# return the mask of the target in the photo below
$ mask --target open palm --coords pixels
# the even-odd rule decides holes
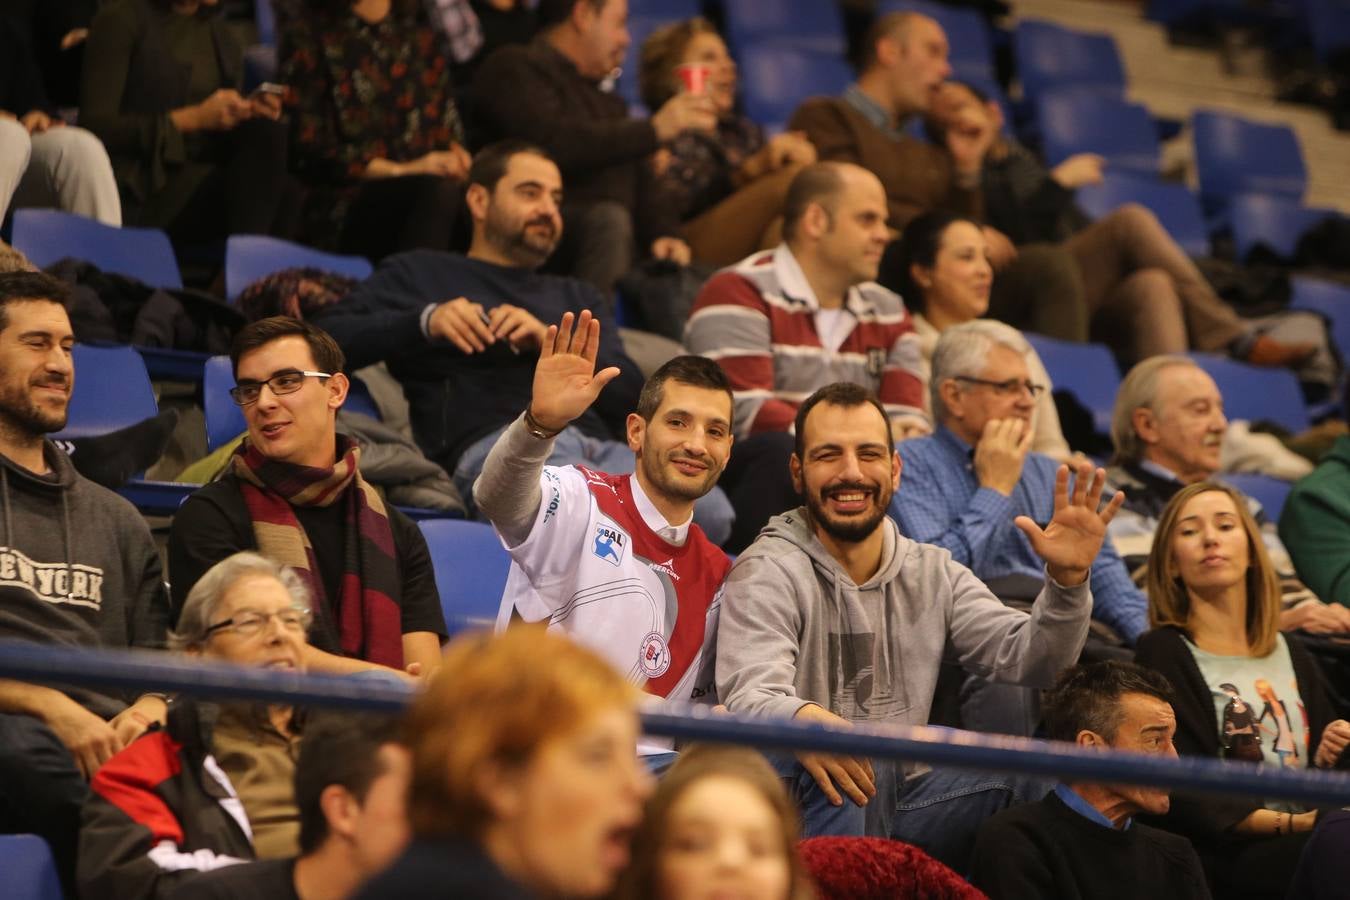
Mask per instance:
[[[559,325],[549,326],[542,343],[540,356],[535,369],[530,410],[533,417],[542,426],[551,430],[561,430],[588,408],[607,384],[621,372],[617,367],[609,367],[597,373],[595,367],[599,344],[600,324],[587,309],[576,318],[576,328],[573,332],[574,315],[570,311],[564,315]]]
[[[1084,580],[1102,546],[1107,527],[1124,501],[1124,494],[1117,491],[1104,508],[1098,510],[1106,479],[1104,471],[1085,462],[1079,466],[1071,497],[1068,489],[1069,466],[1061,465],[1057,471],[1054,493],[1054,512],[1051,520],[1043,530],[1030,517],[1018,516],[1014,524],[1026,534],[1036,553],[1046,562],[1050,575],[1058,582],[1065,585],[1077,584]]]

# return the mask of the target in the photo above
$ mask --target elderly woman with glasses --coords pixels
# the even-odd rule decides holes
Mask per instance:
[[[292,784],[301,721],[299,711],[288,705],[240,703],[215,704],[180,698],[170,702],[166,727],[152,729],[106,762],[91,782],[91,797],[84,810],[77,877],[82,895],[127,898],[158,897],[194,873],[256,858],[280,858],[296,855],[299,825]],[[253,552],[240,552],[220,561],[202,576],[190,592],[168,645],[191,658],[295,672],[303,671],[307,629],[312,619],[307,590],[292,571]]]

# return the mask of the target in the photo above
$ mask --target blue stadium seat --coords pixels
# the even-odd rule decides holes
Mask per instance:
[[[364,257],[330,254],[287,241],[259,235],[235,235],[227,239],[225,257],[225,286],[227,298],[232,304],[249,284],[275,272],[294,267],[311,267],[361,280],[368,278],[372,271],[372,265]]]
[[[129,276],[155,287],[179,288],[183,286],[174,251],[165,233],[157,229],[121,228],[106,225],[86,217],[49,209],[21,209],[14,212],[12,244],[38,266],[44,268],[66,257],[87,261],[104,271]]]
[[[637,14],[631,7],[627,26],[630,36],[630,44],[626,50],[621,66],[622,73],[615,87],[615,92],[629,103],[630,109],[640,113],[645,110],[640,98],[639,83],[639,65],[641,46],[654,31],[665,25],[686,17],[663,14]],[[655,111],[647,110],[645,115]]]
[[[1280,194],[1296,200],[1303,196],[1307,179],[1305,165],[1297,137],[1288,126],[1257,123],[1229,114],[1206,111],[1195,113],[1192,120],[1195,156],[1201,195],[1206,205],[1217,209],[1231,196],[1243,193]]]
[[[994,50],[989,26],[983,15],[972,8],[953,7],[929,0],[883,0],[878,5],[878,15],[896,12],[916,12],[936,20],[946,35],[949,46],[949,60],[955,79],[964,81],[975,80],[993,81],[995,74]]]
[[[1297,275],[1292,280],[1292,294],[1290,308],[1322,313],[1328,320],[1332,340],[1344,360],[1350,360],[1350,288],[1345,285]]]
[[[1141,105],[1106,95],[1099,91],[1074,88],[1060,88],[1041,92],[1034,105],[1035,117],[1046,163],[1053,167],[1074,154],[1087,152],[1096,153],[1106,158],[1112,171],[1121,170],[1156,176],[1160,168],[1160,147],[1156,128],[1147,109]]]
[[[1076,199],[1081,208],[1094,218],[1101,218],[1123,204],[1137,203],[1151,210],[1171,236],[1185,252],[1192,256],[1202,256],[1210,253],[1209,234],[1198,199],[1185,185],[1166,182],[1153,178],[1115,172],[1107,170],[1102,184],[1085,186],[1077,190]]]
[[[1113,407],[1121,379],[1119,369],[1111,352],[1105,345],[1064,341],[1034,333],[1025,333],[1026,338],[1040,357],[1052,381],[1054,390],[1067,390],[1092,414],[1095,428],[1098,433],[1109,434]]]
[[[48,844],[39,836],[28,834],[11,835],[0,835],[0,873],[3,877],[5,889],[4,896],[10,900],[64,900],[57,871]]]
[[[847,51],[847,42],[842,17],[837,3],[832,0],[724,0],[725,34],[736,58],[741,61],[741,54],[753,44],[768,42],[833,55],[842,61]],[[820,94],[821,89],[812,87],[807,89]]]
[[[702,0],[630,0],[628,7],[630,27],[633,17],[646,17],[673,20],[683,20],[702,15]]]
[[[435,578],[448,631],[452,636],[459,631],[471,628],[490,628],[496,620],[511,561],[492,527],[484,523],[443,519],[418,522],[426,541],[434,568]]]
[[[235,439],[246,431],[246,423],[241,409],[233,401],[228,391],[236,385],[229,356],[213,356],[206,361],[203,377],[203,405],[208,451],[213,451]],[[346,411],[363,413],[378,421],[382,417],[366,385],[358,377],[351,377],[348,397],[343,407]]]
[[[799,104],[809,97],[819,95],[838,95],[853,80],[853,71],[841,57],[771,44],[756,44],[739,52],[740,81],[745,113],[772,133],[781,130]]]
[[[1270,421],[1296,433],[1306,430],[1311,423],[1297,377],[1289,370],[1257,367],[1222,356],[1204,353],[1190,353],[1191,358],[1214,379],[1224,399],[1225,413],[1230,420]]]
[[[259,44],[276,47],[276,22],[275,13],[272,6],[272,0],[255,0],[254,9],[254,16],[257,29],[257,35]]]
[[[1273,522],[1277,522],[1292,487],[1290,482],[1259,473],[1223,473],[1219,478],[1260,503],[1267,518]]]
[[[67,427],[52,438],[61,439],[98,435],[129,426],[157,414],[158,408],[154,390],[141,357],[133,347],[125,345],[111,346],[76,344],[72,353],[75,371],[74,388],[70,399]]]
[[[1117,96],[1123,96],[1125,85],[1125,72],[1116,43],[1109,35],[1075,31],[1049,22],[1037,20],[1024,20],[1018,23],[1013,36],[1014,55],[1025,98],[1034,103],[1045,90],[1063,87],[1091,88]]]
[[[1297,199],[1284,196],[1252,193],[1237,195],[1229,198],[1224,215],[1231,227],[1237,260],[1243,261],[1258,244],[1264,244],[1283,260],[1292,260],[1300,237],[1328,216],[1336,214],[1334,210],[1303,206]]]
[[[1350,4],[1344,0],[1302,0],[1296,6],[1319,62],[1326,63],[1335,52],[1350,47]]]

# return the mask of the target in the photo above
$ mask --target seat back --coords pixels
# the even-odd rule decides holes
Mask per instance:
[[[1223,473],[1222,480],[1260,503],[1267,518],[1274,522],[1278,521],[1292,487],[1290,482],[1259,473]]]
[[[1160,168],[1160,147],[1156,128],[1146,107],[1095,91],[1076,88],[1061,88],[1040,93],[1035,105],[1035,116],[1047,165],[1051,167],[1078,153],[1095,153],[1105,157],[1112,172],[1123,171],[1156,176]]]
[[[20,209],[13,213],[12,245],[25,254],[35,265],[44,268],[66,257],[87,261],[103,271],[133,277],[153,287],[180,289],[183,285],[174,251],[166,234],[158,229],[140,228],[120,228],[103,224],[93,219],[51,209]]]
[[[1328,216],[1337,214],[1334,210],[1305,206],[1295,198],[1273,194],[1240,194],[1229,198],[1226,205],[1226,218],[1231,227],[1236,258],[1243,262],[1258,244],[1263,244],[1284,260],[1293,261],[1300,237]]]
[[[77,344],[71,352],[75,371],[74,386],[70,401],[66,428],[54,435],[52,439],[67,439],[105,434],[131,425],[156,415],[158,411],[154,390],[140,354],[130,346],[102,346]]]
[[[1102,434],[1109,434],[1115,399],[1121,380],[1119,369],[1111,352],[1105,345],[1064,341],[1038,334],[1025,333],[1025,337],[1037,353],[1052,381],[1054,390],[1067,390],[1092,414],[1095,430]]]
[[[258,235],[235,235],[227,239],[225,262],[225,286],[227,298],[232,304],[251,283],[274,273],[288,268],[309,267],[361,280],[370,276],[372,267],[368,260],[359,256],[330,254],[284,240]]]
[[[1297,377],[1288,370],[1252,366],[1223,356],[1204,353],[1190,353],[1191,358],[1213,378],[1224,400],[1225,413],[1230,420],[1271,421],[1297,434],[1310,427],[1310,419]]]
[[[630,108],[640,110],[646,109],[641,100],[639,82],[639,68],[642,45],[653,32],[664,26],[688,17],[659,12],[639,14],[630,6],[630,14],[626,24],[631,38],[621,65],[622,73],[615,87],[615,92],[629,103]],[[656,111],[648,109],[647,115]]]
[[[497,618],[511,563],[510,557],[490,525],[465,520],[429,519],[417,523],[426,541],[433,564],[436,582],[449,634],[470,628],[492,627]]]
[[[1292,287],[1291,309],[1301,309],[1320,313],[1328,319],[1332,339],[1343,359],[1350,360],[1350,287],[1340,284],[1296,275],[1291,281]]]
[[[1024,20],[1018,23],[1013,36],[1014,54],[1025,98],[1034,103],[1045,90],[1064,87],[1089,88],[1118,97],[1123,95],[1125,86],[1124,68],[1115,40],[1108,35],[1076,31],[1056,24],[1039,20]]]
[[[955,79],[963,81],[974,80],[992,81],[995,77],[995,61],[992,38],[988,23],[981,13],[972,8],[950,6],[930,0],[883,0],[878,5],[878,15],[896,12],[915,12],[935,20],[945,33],[949,48],[949,61]]]
[[[847,52],[847,43],[842,16],[838,4],[830,0],[725,0],[723,6],[725,31],[730,45],[739,63],[741,54],[751,45],[768,42],[833,55],[841,61]],[[820,88],[810,88],[819,93]]]
[[[1350,4],[1343,0],[1302,0],[1297,5],[1315,53],[1320,62],[1327,63],[1333,54],[1350,46]]]
[[[1297,200],[1303,196],[1307,181],[1306,168],[1297,137],[1290,127],[1254,122],[1235,115],[1211,111],[1194,113],[1192,124],[1196,165],[1201,193],[1207,202],[1221,203],[1233,195],[1244,193],[1278,194]]]
[[[259,44],[275,47],[276,43],[276,22],[275,13],[272,7],[272,0],[255,0],[254,7],[254,15],[257,34]]]
[[[1161,181],[1155,178],[1108,171],[1099,185],[1089,185],[1078,189],[1075,198],[1082,209],[1094,218],[1101,218],[1126,203],[1137,203],[1151,210],[1169,234],[1186,253],[1192,256],[1203,256],[1210,252],[1209,234],[1198,198],[1185,185]]]
[[[0,872],[3,876],[5,888],[4,895],[9,900],[64,900],[57,870],[48,845],[42,838],[31,834],[0,835]]]
[[[852,79],[854,74],[842,57],[772,44],[756,44],[739,52],[740,81],[746,114],[771,132],[781,129],[801,102],[813,95],[839,95]]]

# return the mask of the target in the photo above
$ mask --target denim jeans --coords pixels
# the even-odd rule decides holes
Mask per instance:
[[[51,729],[37,718],[20,714],[0,714],[0,833],[34,833],[45,839],[50,847],[68,896],[74,896],[73,885],[81,810],[88,795],[88,787],[70,752]]]
[[[631,474],[635,468],[635,456],[625,443],[592,438],[574,427],[567,427],[555,438],[553,451],[546,462],[552,466],[583,465],[608,474]],[[735,516],[729,500],[720,487],[715,488],[695,502],[693,519],[713,544],[720,546],[730,535]],[[505,427],[476,441],[460,456],[452,478],[464,499],[471,504],[473,485],[493,445],[504,431]]]

